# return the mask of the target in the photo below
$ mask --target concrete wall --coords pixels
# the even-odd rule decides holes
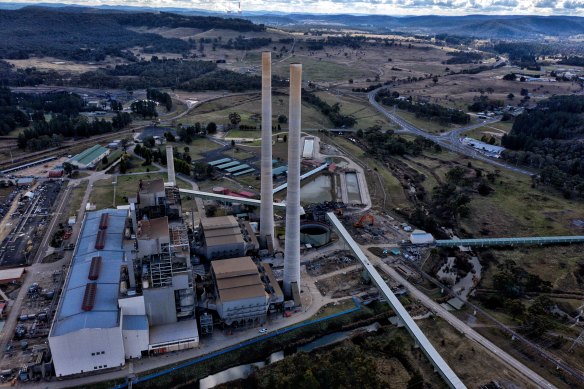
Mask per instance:
[[[120,327],[112,327],[114,328],[85,329],[59,336],[49,337],[49,344],[52,354],[57,377],[87,372],[91,372],[102,369],[106,369],[125,365],[125,360],[124,345],[122,335],[122,331]]]
[[[228,324],[230,324],[234,321],[259,318],[261,323],[265,322],[265,318],[268,308],[268,297],[267,295],[263,297],[256,297],[223,302],[224,301],[219,301],[217,305],[217,310],[220,317]]]
[[[149,342],[149,330],[123,330],[122,333],[123,337],[123,341],[126,359],[135,358],[141,358],[141,352],[144,350],[148,350]]]
[[[240,257],[245,256],[245,243],[234,243],[232,244],[225,244],[213,246],[206,246],[204,255],[210,260],[216,259],[229,258]]]
[[[136,297],[131,297],[120,299],[118,300],[118,304],[124,316],[125,315],[146,315],[145,307],[144,296],[134,296]]]
[[[173,323],[177,321],[176,312],[174,290],[172,287],[165,287],[161,288],[152,288],[144,289],[143,293],[145,301],[146,314],[148,317],[149,322],[151,326]]]

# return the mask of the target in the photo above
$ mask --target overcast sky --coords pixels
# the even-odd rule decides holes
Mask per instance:
[[[293,12],[320,13],[382,14],[387,15],[432,15],[497,14],[567,15],[584,16],[584,0],[288,0],[246,0],[241,2],[242,11],[275,11],[289,13]],[[60,0],[44,0],[45,2],[64,3],[73,3],[83,5],[127,5],[134,6],[195,8],[215,11],[237,11],[238,1],[216,0],[80,0],[76,1]],[[20,0],[11,0],[17,2]]]

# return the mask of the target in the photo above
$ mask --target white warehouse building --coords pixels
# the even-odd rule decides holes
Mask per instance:
[[[118,307],[118,299],[121,268],[126,258],[123,242],[123,233],[128,211],[118,210],[108,210],[88,213],[77,243],[76,251],[63,290],[49,337],[49,343],[53,357],[55,372],[57,377],[122,366],[125,362],[125,356],[123,336],[123,313]],[[108,213],[107,229],[100,229],[100,218],[103,213]],[[148,341],[147,331],[144,335]]]
[[[81,231],[48,339],[53,359],[56,376],[61,377],[123,367],[126,360],[163,352],[198,347],[199,339],[196,319],[178,321],[174,291],[189,285],[182,272],[177,270],[170,285],[165,288],[147,288],[143,294],[136,290],[134,261],[136,240],[131,233],[132,222],[127,210],[106,209],[87,213]],[[170,320],[160,320],[153,307],[171,307]],[[150,296],[158,291],[163,291],[170,290],[170,297],[158,302]],[[160,218],[162,228],[169,234],[169,229],[166,218]]]

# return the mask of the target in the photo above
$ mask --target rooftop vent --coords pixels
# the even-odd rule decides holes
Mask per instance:
[[[107,229],[108,225],[109,213],[103,213],[101,216],[99,227],[100,231],[101,230]]]
[[[103,250],[103,249],[105,246],[106,235],[105,230],[99,230],[97,234],[95,246],[95,249],[99,250]]]
[[[86,286],[84,295],[83,299],[82,308],[85,311],[90,311],[92,310],[94,306],[97,289],[97,284],[95,283],[87,283]]]
[[[88,279],[94,281],[98,279],[100,272],[102,260],[102,256],[96,256],[92,258],[89,272]]]

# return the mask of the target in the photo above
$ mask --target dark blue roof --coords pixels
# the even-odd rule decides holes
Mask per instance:
[[[148,330],[148,321],[146,315],[123,315],[123,330]]]

